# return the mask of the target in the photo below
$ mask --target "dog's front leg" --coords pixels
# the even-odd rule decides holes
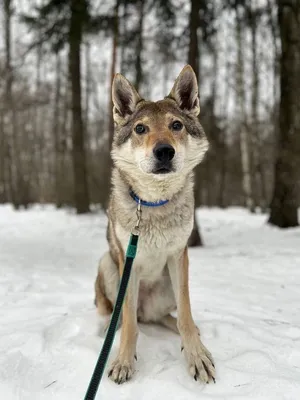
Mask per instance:
[[[185,248],[181,255],[172,256],[168,261],[168,266],[177,304],[178,314],[178,329],[182,339],[182,345],[184,353],[188,363],[189,372],[193,376],[195,380],[199,379],[207,384],[211,380],[215,381],[215,370],[213,360],[211,354],[202,343],[200,339],[199,331],[194,322],[192,317],[189,294],[188,267],[189,266],[187,248]]]
[[[121,333],[121,336],[119,352],[117,357],[109,369],[108,376],[114,381],[119,384],[123,383],[131,378],[134,372],[134,363],[136,356],[136,347],[138,335],[137,314],[137,309],[138,287],[139,282],[137,278],[137,274],[133,266],[123,307]],[[120,275],[123,271],[123,257],[120,261]]]

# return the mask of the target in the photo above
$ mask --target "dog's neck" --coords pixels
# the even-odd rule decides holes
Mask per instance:
[[[148,176],[144,174],[142,176],[132,177],[115,167],[113,171],[113,182],[116,189],[118,189],[117,184],[121,180],[124,185],[122,189],[128,191],[132,190],[140,199],[150,202],[158,202],[164,200],[172,200],[173,197],[185,187],[187,183],[190,185],[192,174],[191,172],[188,176],[177,175],[165,177],[162,179],[158,179],[150,175]]]

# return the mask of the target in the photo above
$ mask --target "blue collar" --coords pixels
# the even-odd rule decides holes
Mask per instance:
[[[131,190],[129,191],[130,195],[139,205],[139,203],[144,206],[151,207],[156,207],[164,205],[168,203],[170,201],[168,200],[160,200],[156,202],[150,202],[142,200]]]

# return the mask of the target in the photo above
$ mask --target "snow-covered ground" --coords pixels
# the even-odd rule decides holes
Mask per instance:
[[[200,209],[198,214],[206,247],[190,250],[191,270],[190,277],[191,295],[194,318],[201,329],[204,342],[213,354],[216,362],[217,376],[216,384],[202,385],[190,379],[180,349],[180,338],[161,327],[140,325],[137,371],[133,380],[123,385],[117,386],[104,375],[97,398],[105,400],[195,399],[258,400],[300,400],[300,228],[282,231],[265,225],[265,216],[250,215],[243,209],[218,210]],[[83,398],[103,341],[99,333],[104,322],[100,320],[93,305],[93,287],[98,258],[107,246],[105,240],[106,218],[101,214],[78,216],[65,210],[57,211],[50,207],[36,207],[28,211],[14,212],[10,206],[1,206],[0,214],[0,398],[7,400],[75,400]],[[112,358],[116,353],[119,337],[118,333],[113,349]]]

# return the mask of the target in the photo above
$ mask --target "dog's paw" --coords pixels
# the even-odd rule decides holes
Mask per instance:
[[[196,340],[196,338],[183,348],[186,360],[187,359],[189,371],[191,375],[196,381],[200,380],[204,383],[208,383],[212,381],[215,383],[215,367],[211,353],[209,352],[201,342],[198,335]],[[194,344],[190,343],[194,341]]]
[[[110,368],[108,373],[108,377],[116,383],[121,384],[131,379],[134,373],[134,363],[133,361],[131,362],[127,360],[122,360],[122,359],[118,357],[112,364]]]

